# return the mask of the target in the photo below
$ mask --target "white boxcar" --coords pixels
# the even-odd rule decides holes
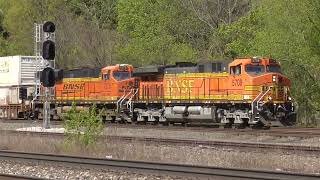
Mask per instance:
[[[0,57],[0,87],[24,86],[36,85],[35,84],[35,80],[34,80],[37,69],[41,70],[48,65],[48,62],[43,60],[36,60],[36,56],[9,56],[5,57]]]
[[[30,98],[22,100],[19,96],[19,90],[23,89],[27,89],[27,97],[32,96],[35,90],[35,76],[37,71],[40,71],[49,64],[48,61],[41,60],[37,60],[35,56],[9,56],[5,57],[0,57],[0,119],[3,118],[8,119],[25,118],[24,115],[26,111],[30,108]]]
[[[18,104],[19,104],[23,101],[19,99],[19,87],[9,87],[11,88],[7,87],[3,88],[4,87],[0,87],[0,105]]]
[[[9,92],[9,88],[0,88],[0,105],[7,105],[9,103],[8,100]]]

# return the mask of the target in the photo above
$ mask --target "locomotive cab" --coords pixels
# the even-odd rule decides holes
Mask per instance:
[[[252,57],[254,58],[248,59],[238,59],[230,63],[229,67],[230,71],[231,79],[235,79],[239,75],[244,83],[243,83],[241,87],[244,91],[243,92],[243,99],[251,103],[251,113],[253,118],[250,122],[255,123],[258,121],[262,121],[265,125],[264,119],[273,119],[272,125],[276,125],[279,121],[281,124],[290,125],[296,121],[288,116],[295,116],[294,107],[291,96],[289,91],[291,84],[290,80],[282,74],[280,63],[273,59]]]
[[[114,66],[108,66],[104,68],[101,70],[102,78],[102,79],[106,81],[109,80],[117,81],[117,82],[121,81],[130,80],[132,76],[133,68],[131,65],[123,64],[118,64]]]
[[[133,95],[132,94],[135,88],[134,86],[135,78],[132,77],[133,70],[133,66],[132,65],[124,64],[119,64],[112,66],[108,66],[102,69],[101,72],[101,77],[103,81],[105,88],[106,89],[110,90],[117,94],[118,97],[125,96],[129,94]]]

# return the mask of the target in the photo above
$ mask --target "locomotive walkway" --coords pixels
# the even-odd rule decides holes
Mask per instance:
[[[37,162],[35,163],[44,162],[66,164],[73,166],[80,166],[86,168],[96,168],[113,169],[131,171],[139,171],[145,173],[174,175],[176,176],[191,177],[210,178],[214,177],[226,179],[248,179],[287,180],[291,179],[300,180],[308,179],[309,180],[316,179],[320,178],[318,175],[304,174],[268,171],[243,169],[231,168],[209,167],[205,166],[197,166],[176,164],[156,163],[152,162],[136,161],[130,161],[111,159],[94,158],[74,156],[69,156],[49,154],[31,153],[20,152],[6,151],[0,151],[0,158],[8,160],[20,161]],[[16,177],[23,180],[23,176],[22,178]]]

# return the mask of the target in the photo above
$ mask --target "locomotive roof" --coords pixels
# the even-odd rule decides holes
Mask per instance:
[[[99,77],[101,68],[77,68],[79,69],[64,70],[63,73],[63,77],[66,78],[73,78],[90,77]]]
[[[242,64],[247,65],[245,64],[260,63],[267,65],[266,64],[274,63],[279,64],[276,61],[276,60],[269,58],[251,57],[253,58],[238,58],[233,60],[229,65],[230,66],[236,66]]]
[[[226,71],[227,62],[223,61],[216,61],[214,62],[202,62],[198,63],[188,62],[176,62],[175,65],[154,65],[142,67],[135,68],[133,72],[133,76],[146,76],[150,75],[167,74],[189,73],[193,73],[212,72],[222,72]]]

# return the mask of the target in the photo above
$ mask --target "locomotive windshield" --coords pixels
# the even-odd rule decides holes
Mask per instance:
[[[250,65],[246,65],[245,68],[246,72],[250,74],[260,74],[265,72],[265,67],[262,65],[256,65],[248,64]]]
[[[125,80],[131,78],[131,73],[127,71],[117,71],[113,72],[113,77],[118,81]]]
[[[274,72],[281,73],[281,67],[278,65],[268,65],[267,68],[267,72]]]

